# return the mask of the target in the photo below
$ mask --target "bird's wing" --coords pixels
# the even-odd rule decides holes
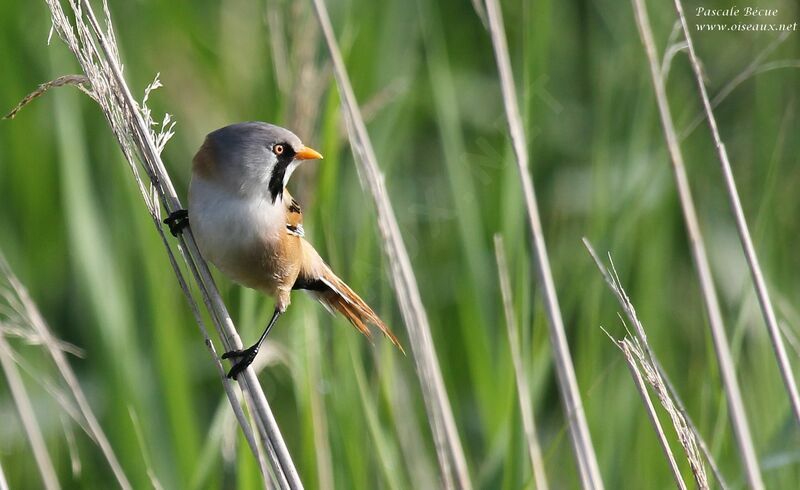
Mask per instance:
[[[304,237],[303,220],[302,211],[298,202],[289,193],[285,188],[284,193],[284,203],[286,207],[286,224],[287,232],[300,237]]]

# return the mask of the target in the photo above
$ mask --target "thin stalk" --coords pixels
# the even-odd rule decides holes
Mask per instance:
[[[163,486],[160,482],[153,468],[152,460],[146,447],[139,420],[139,419],[132,407],[129,407],[129,415],[133,427],[136,440],[146,471],[146,473],[154,490],[163,490]]]
[[[121,103],[127,106],[128,114],[133,116],[133,130],[138,129],[138,134],[134,132],[146,162],[152,166],[146,168],[156,179],[151,178],[168,212],[183,209],[161,159],[160,153],[123,77],[115,55],[117,51],[116,47],[110,44],[98,22],[88,0],[80,0],[97,39],[105,55],[108,66],[116,82],[117,88],[121,93]],[[273,462],[275,473],[285,483],[290,479],[289,488],[302,488],[300,481],[263,392],[252,369],[248,368],[245,373],[245,397],[253,411],[257,413],[257,427]],[[199,265],[202,293],[211,297],[215,317],[224,327],[225,335],[220,334],[227,349],[241,349],[243,345],[211,278],[210,272],[195,243],[191,231],[187,229],[180,237],[183,246],[189,245],[190,255],[194,263]],[[163,229],[159,226],[159,233],[163,234]],[[223,383],[230,384],[226,377]],[[107,14],[107,24],[111,24]]]
[[[683,417],[687,425],[694,435],[696,441],[698,446],[710,468],[721,490],[727,490],[729,487],[721,472],[715,459],[705,440],[689,414],[679,394],[672,383],[668,375],[661,365],[658,359],[651,354],[651,359],[669,394],[674,403],[677,410]]]
[[[644,342],[645,352],[661,379],[676,409],[684,419],[687,426],[691,431],[700,450],[711,468],[715,478],[722,489],[726,490],[728,486],[713,456],[699,430],[692,420],[671,380],[648,343]],[[598,267],[604,279],[615,294],[627,315],[629,311],[626,307],[626,297],[618,292],[614,278],[603,265],[587,238],[583,238],[583,242],[593,260]],[[628,319],[638,328],[638,322],[629,314]]]
[[[633,305],[622,286],[610,256],[611,268],[610,272],[602,263],[589,242],[584,238],[584,244],[607,284],[614,294],[628,319],[634,327],[633,339],[626,338],[615,342],[622,351],[630,368],[636,371],[634,381],[638,384],[640,380],[635,378],[643,375],[657,395],[663,407],[670,417],[674,429],[683,448],[695,479],[697,487],[703,489],[709,489],[708,481],[698,447],[699,434],[689,422],[688,417],[675,400],[678,396],[668,389],[656,358],[647,339],[647,335]],[[653,422],[660,426],[657,419]],[[713,460],[707,456],[713,465]],[[668,445],[665,450],[669,451]]]
[[[59,388],[55,386],[47,379],[41,377],[41,373],[17,353],[12,351],[10,354],[12,361],[20,368],[23,373],[27,375],[49,395],[59,406],[63,410],[64,414],[70,417],[90,438],[94,442],[96,442],[88,426],[78,410],[75,406],[70,398]],[[0,327],[5,326],[0,322]]]
[[[735,218],[739,238],[750,270],[754,285],[776,358],[796,421],[800,425],[800,395],[783,340],[761,267],[756,253],[737,189],[726,148],[721,138],[716,120],[703,78],[701,67],[687,23],[681,1],[675,0],[675,7],[683,29],[688,48],[689,56],[708,124],[713,138],[722,171],[731,210]]]
[[[323,398],[318,388],[322,382],[322,369],[320,363],[322,356],[320,346],[319,329],[314,315],[314,325],[306,325],[305,331],[308,338],[306,346],[307,352],[307,367],[309,380],[307,384],[312,423],[315,458],[318,478],[317,482],[319,490],[334,490],[334,473],[331,448],[329,437],[329,424]]]
[[[397,455],[394,447],[390,447],[385,434],[382,430],[374,399],[370,400],[370,393],[367,387],[366,377],[363,364],[360,358],[355,352],[351,352],[351,363],[364,415],[363,419],[371,437],[374,456],[382,471],[386,488],[393,490],[408,488],[408,484],[401,481],[400,472],[396,470],[394,463]],[[352,344],[349,349],[353,349]]]
[[[85,420],[87,432],[96,442],[109,464],[121,488],[126,489],[132,488],[122,468],[79,383],[77,377],[68,362],[66,356],[41,315],[37,307],[30,297],[26,289],[18,279],[10,268],[2,253],[0,253],[0,271],[13,290],[24,311],[22,312],[32,328],[38,334],[77,403],[80,413]]]
[[[413,391],[409,385],[409,379],[399,370],[397,366],[393,366],[394,373],[392,380],[389,398],[393,410],[394,432],[397,436],[398,443],[401,447],[406,470],[410,480],[411,488],[434,488],[440,486],[436,480],[436,475],[433,461],[429,457],[424,432],[419,430],[415,417],[414,403],[412,399]]]
[[[634,355],[628,343],[615,341],[622,351],[625,357],[629,370],[647,411],[649,417],[656,431],[660,443],[667,459],[677,487],[682,490],[686,490],[687,486],[683,479],[657,414],[654,406],[648,392],[647,387],[636,363]]]
[[[0,465],[0,490],[9,490],[9,489],[3,470],[2,465]]]
[[[411,343],[413,357],[432,431],[445,487],[468,489],[472,488],[466,462],[448,397],[446,392],[427,317],[413,270],[385,185],[383,175],[378,166],[375,153],[348,76],[346,68],[323,0],[313,0],[314,9],[333,63],[334,72],[345,115],[350,142],[355,154],[363,184],[369,188],[375,203],[384,249],[390,263],[395,290]]]
[[[638,29],[648,58],[651,76],[662,125],[670,157],[693,258],[696,268],[722,378],[734,433],[749,485],[756,490],[764,488],[749,427],[728,341],[704,243],[683,159],[668,102],[664,83],[660,73],[652,31],[646,9],[642,0],[632,0]]]
[[[564,327],[546,247],[532,179],[529,169],[528,153],[524,130],[519,111],[502,16],[497,0],[485,0],[492,42],[495,54],[509,130],[518,169],[528,217],[536,262],[538,266],[539,278],[543,290],[544,300],[559,387],[582,482],[585,488],[602,489],[603,484],[582,403]]]
[[[538,437],[532,403],[530,399],[529,385],[523,362],[520,343],[519,330],[514,311],[510,279],[502,238],[499,234],[495,234],[494,239],[495,252],[507,331],[517,387],[517,392],[523,426],[533,475],[538,490],[548,490],[548,486],[541,448],[538,441]]]
[[[73,477],[79,477],[82,472],[82,463],[78,453],[78,449],[74,431],[72,425],[68,423],[66,417],[63,416],[59,417],[64,434],[70,461],[70,467]]]
[[[791,30],[783,33],[774,40],[753,58],[749,65],[723,87],[720,90],[711,101],[711,109],[715,108],[724,100],[741,84],[752,76],[774,69],[790,67],[797,67],[797,62],[793,60],[789,60],[765,63],[765,59],[775,51],[792,33]],[[706,119],[708,114],[704,111],[696,116],[691,122],[680,134],[680,139],[684,140]],[[684,48],[688,48],[687,42],[681,43]],[[680,22],[676,22],[676,26],[681,26]]]
[[[12,360],[11,349],[3,334],[0,334],[0,364],[4,372],[21,421],[28,438],[35,459],[46,490],[57,490],[61,488],[59,483],[35,414],[34,409],[16,365]]]
[[[257,443],[251,426],[247,420],[238,397],[232,385],[227,379],[226,372],[217,353],[197,304],[170,248],[163,230],[156,223],[162,243],[168,251],[168,258],[182,290],[187,299],[194,318],[204,338],[204,342],[212,357],[218,376],[223,384],[223,388],[234,413],[236,420],[242,428],[245,439],[258,462],[263,475],[268,475],[265,458]],[[184,256],[188,263],[195,264]]]

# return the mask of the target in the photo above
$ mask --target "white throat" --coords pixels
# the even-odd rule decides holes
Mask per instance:
[[[293,160],[288,166],[285,171],[283,181],[283,187],[285,188],[292,174],[299,165],[301,161],[295,160]]]

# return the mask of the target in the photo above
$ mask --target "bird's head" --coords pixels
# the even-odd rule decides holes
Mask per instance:
[[[323,159],[322,155],[316,151],[303,145],[300,139],[292,132],[284,128],[262,122],[246,122],[227,126],[209,134],[203,146],[195,157],[194,172],[207,179],[211,179],[235,192],[249,196],[262,195],[274,203],[282,194],[285,186],[293,172],[301,162],[306,160]]]

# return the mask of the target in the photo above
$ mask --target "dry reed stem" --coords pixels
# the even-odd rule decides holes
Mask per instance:
[[[754,246],[741,203],[726,148],[721,138],[718,126],[706,88],[700,64],[680,0],[675,0],[675,6],[681,23],[688,48],[689,56],[707,121],[710,129],[721,167],[731,210],[735,218],[738,233],[751,275],[776,358],[796,421],[800,425],[800,395],[778,324],[774,308],[770,299],[766,283]]]
[[[445,487],[468,489],[472,487],[463,451],[442,377],[428,321],[416,280],[385,185],[374,150],[356,99],[332,28],[327,10],[323,0],[312,0],[333,64],[334,73],[342,103],[350,141],[355,154],[362,183],[369,188],[375,203],[379,226],[383,239],[382,243],[391,267],[394,288],[407,329],[412,349],[412,355],[420,382]]]
[[[12,271],[2,253],[0,253],[0,273],[10,287],[20,310],[16,313],[38,334],[77,403],[80,414],[70,413],[71,417],[77,421],[97,444],[109,464],[120,487],[124,489],[132,488],[120,464],[81,387],[77,377],[71,367],[61,346],[61,342],[53,335],[37,307],[29,295],[27,290]]]
[[[519,337],[519,330],[514,311],[510,279],[504,248],[503,240],[500,234],[494,234],[494,241],[495,252],[508,338],[514,368],[518,399],[532,472],[538,490],[545,490],[549,488],[542,456],[542,451],[539,444],[533,408],[530,398],[529,385],[523,362]]]
[[[409,378],[399,373],[392,378],[390,395],[389,399],[392,405],[394,426],[394,431],[397,436],[398,442],[402,452],[406,470],[410,478],[410,485],[414,488],[424,489],[437,487],[437,480],[434,461],[428,457],[426,434],[418,429],[417,421],[415,419],[415,406],[413,398],[414,391],[409,384]]]
[[[9,388],[23,427],[30,443],[36,464],[42,478],[46,490],[57,490],[61,488],[40,429],[31,401],[28,395],[16,365],[12,359],[12,351],[10,346],[7,342],[4,335],[0,334],[0,364],[5,373]]]
[[[559,305],[547,251],[530,171],[526,140],[518,105],[501,12],[497,0],[485,0],[491,38],[497,63],[506,114],[528,216],[534,251],[544,298],[559,388],[582,481],[585,488],[602,489],[603,484],[583,407]]]
[[[610,272],[602,263],[589,242],[584,237],[583,242],[607,284],[614,294],[628,319],[634,326],[633,339],[624,339],[616,343],[624,353],[630,369],[635,370],[634,381],[638,384],[637,376],[642,376],[655,391],[662,405],[669,415],[692,471],[697,487],[704,489],[710,488],[698,447],[697,440],[699,436],[687,421],[687,418],[674,400],[665,382],[654,354],[648,342],[646,333],[633,305],[622,286],[610,256],[611,268]],[[664,449],[670,453],[668,444]],[[656,418],[653,423],[660,425]],[[673,457],[670,463],[674,463]]]
[[[715,96],[711,101],[711,108],[715,108],[737,88],[743,82],[753,76],[774,69],[798,66],[796,60],[787,60],[768,63],[764,63],[764,60],[778,48],[790,36],[791,30],[783,33],[774,40],[755,56],[745,69],[727,83]],[[690,123],[680,134],[680,139],[683,140],[699,126],[708,115],[704,110],[693,119]],[[685,40],[682,44],[688,50],[688,44]],[[682,29],[679,19],[676,24]]]
[[[693,258],[696,268],[713,340],[735,437],[749,485],[756,490],[760,490],[764,487],[747,419],[728,341],[705,247],[683,159],[668,102],[664,83],[660,73],[652,31],[646,9],[642,0],[632,0],[638,30],[648,59],[653,86],[678,192]]]
[[[263,475],[267,476],[266,462],[253,434],[251,426],[247,421],[239,399],[236,395],[232,385],[227,379],[226,372],[221,363],[213,343],[210,339],[207,328],[195,300],[170,248],[165,235],[159,225],[159,234],[163,245],[168,252],[168,257],[171,265],[176,274],[180,287],[187,299],[194,318],[204,338],[204,342],[212,357],[218,377],[222,380],[224,390],[235,415],[237,421],[242,428],[247,443],[256,458]],[[193,262],[189,259],[181,247],[180,251],[185,260],[193,270],[195,279],[199,280]],[[205,305],[209,310],[209,304]]]
[[[665,386],[670,397],[674,403],[676,408],[683,417],[687,425],[694,435],[695,440],[705,459],[711,469],[715,479],[722,490],[728,490],[729,486],[723,476],[719,467],[702,435],[689,414],[678,393],[666,372],[658,360],[651,351],[649,355],[655,367]]]
[[[725,490],[729,487],[720,470],[709,448],[696,425],[694,423],[684,405],[679,394],[672,383],[668,375],[661,365],[658,359],[650,348],[649,343],[644,343],[648,358],[653,364],[657,372],[664,384],[671,399],[691,430],[698,445],[711,469],[714,476],[721,489]],[[605,268],[601,266],[600,271],[604,279],[616,294],[615,281]],[[596,264],[602,264],[588,240],[583,237],[583,243]]]
[[[47,340],[46,340],[36,333],[25,329],[17,325],[3,324],[0,329],[7,337],[11,338],[13,337],[23,339],[27,345],[43,346]],[[69,353],[76,357],[84,358],[84,351],[71,343],[54,339],[53,347],[65,353]]]
[[[306,387],[311,416],[317,475],[317,489],[322,490],[331,490],[335,488],[334,468],[331,445],[329,438],[329,424],[323,396],[318,387],[323,378],[321,362],[321,341],[316,316],[307,316],[304,325],[306,338],[305,347],[307,353],[305,369],[309,372]]]
[[[8,113],[1,119],[14,119],[19,111],[29,104],[35,99],[43,95],[49,90],[53,88],[71,85],[76,86],[83,91],[87,93],[87,89],[83,86],[89,83],[89,79],[83,75],[65,75],[41,84],[32,92],[26,96]]]
[[[140,424],[139,419],[133,407],[129,406],[128,409],[137,444],[139,447],[141,457],[146,469],[146,473],[154,490],[163,490],[163,486],[158,479],[153,469],[152,462],[146,447]]]
[[[108,79],[104,81],[117,89],[114,93],[127,122],[131,123],[128,129],[136,147],[140,152],[141,160],[154,188],[152,190],[158,194],[169,212],[182,208],[160,157],[161,145],[157,144],[158,139],[164,141],[164,126],[161,134],[156,135],[151,132],[152,121],[145,107],[140,112],[123,78],[111,27],[110,15],[104,1],[108,39],[104,34],[102,29],[96,19],[88,0],[82,0],[81,4],[86,10],[87,18],[106,58]],[[284,453],[288,455],[269,408],[264,409],[266,400],[251,370],[248,369],[244,392],[245,398],[252,410],[259,412],[258,431],[269,451],[275,476],[280,479],[282,484],[286,483],[286,473],[295,469],[289,459],[291,469],[286,466]],[[210,295],[215,308],[213,314],[219,324],[221,315],[225,315],[230,320],[215,286],[209,291],[210,274],[202,257],[194,244],[192,233],[188,230],[178,239],[184,246],[189,243],[190,251],[188,257],[185,253],[183,258],[192,257],[188,262],[193,272],[201,271],[200,279],[195,272],[195,278],[205,299]],[[230,339],[234,338],[233,347],[239,350],[242,346],[231,320],[223,324],[228,328],[224,335],[220,332],[224,345],[228,339],[226,348],[230,349]],[[238,419],[243,428],[247,427],[241,412],[237,411],[235,397],[230,381],[223,376],[222,381]],[[152,218],[163,241],[167,242],[159,218],[157,199],[153,196],[150,208]],[[224,371],[211,343],[207,337],[205,341],[217,363],[219,374]],[[258,461],[262,460],[253,436],[248,436],[249,442]],[[80,21],[80,7],[76,8],[75,0],[69,0],[77,17]],[[180,276],[176,262],[171,257],[170,261],[176,274]],[[277,440],[279,445],[283,445],[283,451],[276,450],[272,440]],[[265,418],[271,421],[272,430],[266,429]],[[158,83],[157,79],[146,92],[145,101],[150,90]],[[189,290],[182,284],[184,292]],[[171,249],[167,248],[169,254],[172,255]],[[148,123],[144,122],[147,115]],[[135,168],[130,159],[131,167]]]
[[[96,444],[96,441],[89,428],[79,411],[65,393],[50,382],[46,378],[42,377],[40,372],[29,364],[22,356],[12,350],[9,354],[11,359],[16,365],[48,394],[59,405],[66,415],[73,419]]]
[[[46,0],[50,9],[55,30],[76,57],[91,83],[91,96],[101,107],[121,147],[154,223],[167,251],[171,265],[188,300],[221,379],[226,394],[251,448],[260,463],[261,457],[250,426],[239,407],[232,383],[226,378],[218,356],[201,320],[196,305],[162,229],[160,221],[160,205],[170,213],[182,207],[159,155],[163,146],[172,134],[170,120],[166,117],[158,134],[152,131],[153,122],[145,105],[140,107],[133,98],[123,76],[107,4],[103,2],[105,29],[100,25],[88,0],[68,0],[75,21],[74,26],[64,13],[60,0]],[[239,382],[248,406],[255,417],[257,430],[267,450],[272,471],[281,488],[303,488],[263,391],[251,369],[247,369]],[[218,292],[205,262],[200,255],[189,226],[179,238],[179,248],[199,288],[204,303],[208,309],[226,350],[241,348],[242,344]],[[139,173],[136,160],[140,162],[150,181],[150,187],[146,187]],[[146,93],[158,86],[156,80]],[[269,475],[264,474],[265,485]]]
[[[0,463],[0,490],[9,490],[8,484],[6,480],[5,475],[3,471],[2,465]]]
[[[686,483],[684,482],[676,461],[669,444],[651,399],[639,367],[636,361],[636,355],[633,351],[634,347],[628,338],[620,341],[613,340],[623,353],[630,372],[636,387],[640,395],[656,432],[663,451],[668,460],[669,465],[677,486],[682,490],[686,490]]]
[[[63,415],[59,417],[59,419],[63,430],[69,456],[71,469],[73,477],[77,478],[81,476],[82,469],[82,465],[78,451],[77,444],[72,426],[67,421]]]

